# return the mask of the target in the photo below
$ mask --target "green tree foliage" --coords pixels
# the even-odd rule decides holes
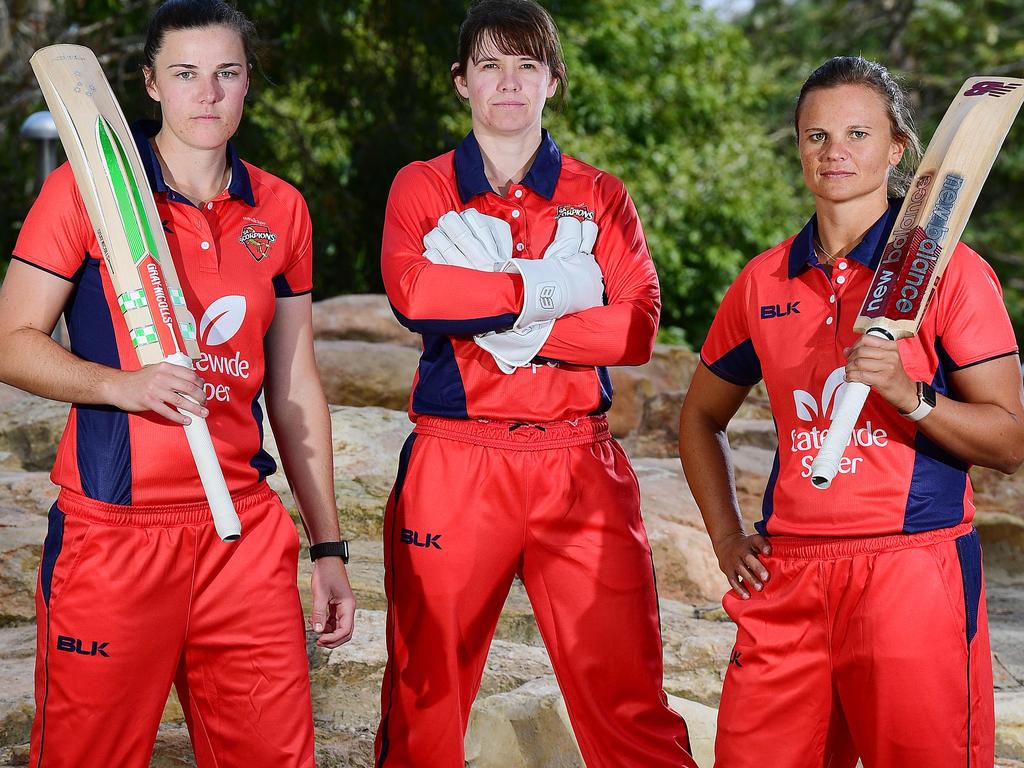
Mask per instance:
[[[773,169],[771,145],[753,116],[762,105],[764,87],[752,65],[753,55],[740,30],[686,2],[623,4],[605,0],[549,3],[562,31],[571,83],[570,96],[562,113],[549,108],[548,123],[562,150],[617,174],[627,183],[637,202],[662,279],[665,324],[681,328],[692,339],[701,340],[726,285],[748,257],[781,238],[796,223],[792,192]],[[264,63],[276,85],[259,87],[249,117],[246,153],[266,155],[265,163],[302,187],[314,212],[319,263],[319,293],[380,289],[377,267],[384,202],[393,175],[404,163],[438,154],[455,144],[469,128],[468,109],[457,100],[448,75],[465,6],[461,0],[428,4],[397,0],[345,3],[317,2],[299,20],[284,6],[266,2],[258,14],[264,26],[281,31]]]
[[[756,116],[764,109],[767,84],[754,66],[754,54],[740,30],[689,2],[628,3],[596,0],[582,14],[559,14],[571,83],[571,97],[563,115],[549,115],[548,122],[565,151],[622,177],[634,197],[660,274],[664,304],[662,325],[681,329],[692,343],[701,343],[723,292],[747,259],[784,238],[801,220],[791,187],[776,171],[772,145]]]
[[[722,293],[745,261],[797,229],[811,212],[812,203],[801,182],[790,121],[793,101],[803,78],[827,56],[851,52],[874,56],[904,75],[915,96],[926,139],[963,78],[974,72],[1017,73],[1024,69],[1024,12],[1016,0],[880,0],[757,0],[748,14],[727,20],[691,0],[545,0],[562,32],[570,79],[570,96],[563,110],[549,109],[546,120],[562,150],[622,177],[636,201],[661,278],[664,302],[663,325],[696,345],[702,340]],[[238,143],[244,157],[295,183],[307,197],[315,224],[316,296],[381,289],[378,263],[384,204],[394,174],[404,164],[449,150],[469,129],[468,111],[450,86],[449,69],[467,0],[243,0],[238,4],[256,21],[264,41]],[[155,0],[76,0],[6,3],[0,4],[0,81],[9,97],[0,117],[0,253],[9,253],[32,196],[32,154],[16,132],[23,118],[43,104],[26,63],[32,49],[55,41],[84,43],[97,50],[128,115],[154,114],[138,74],[143,29]],[[1023,324],[1024,223],[1013,209],[1024,165],[1024,128],[1012,131],[966,236],[993,262],[1004,281],[1014,317]]]
[[[738,28],[683,0],[627,4],[601,0],[555,0],[548,5],[562,29],[572,88],[564,111],[549,110],[548,121],[562,150],[619,175],[633,192],[663,281],[664,325],[675,326],[696,342],[703,336],[721,294],[745,259],[778,240],[797,223],[791,190],[774,170],[771,145],[755,117],[763,108],[766,83],[753,66],[753,53]],[[314,220],[318,295],[381,289],[378,262],[384,205],[394,172],[409,161],[431,157],[452,147],[469,129],[468,109],[458,101],[448,76],[466,0],[313,0],[303,3],[256,0],[241,5],[257,22],[265,41],[238,143],[245,157],[294,182],[306,194]],[[111,22],[114,0],[92,0],[59,6],[47,24],[60,38],[88,44],[100,52],[128,115],[150,112],[137,74],[142,28],[151,3],[132,3]],[[20,219],[31,200],[24,184],[10,207]],[[22,88],[41,106],[29,74]],[[27,154],[23,145],[13,152],[24,165]]]

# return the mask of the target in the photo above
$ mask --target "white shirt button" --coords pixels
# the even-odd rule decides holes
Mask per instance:
[[[212,201],[210,202],[208,202],[206,206],[208,210],[212,210],[212,209],[214,206]]]
[[[207,241],[202,241],[200,244],[201,249],[205,251],[209,249],[211,244]]]
[[[516,209],[512,211],[512,217],[515,218],[519,218],[521,212],[517,209]]]
[[[517,243],[516,246],[516,251],[521,252],[525,249],[525,245],[522,243]]]
[[[846,278],[842,275],[840,275],[836,277],[836,283],[841,285],[841,284],[845,283]]]
[[[514,193],[515,197],[518,198],[522,198],[523,194],[523,190],[521,189],[516,189]]]
[[[832,325],[834,320],[833,317],[829,316],[826,320],[826,325]]]
[[[848,264],[846,261],[840,261],[837,265],[838,269],[843,270],[847,268]]]
[[[831,295],[829,298],[830,303],[834,304],[836,302],[836,298],[835,295]]]

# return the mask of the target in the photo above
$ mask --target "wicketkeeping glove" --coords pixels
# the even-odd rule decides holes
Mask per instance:
[[[554,240],[539,260],[523,259],[511,259],[505,267],[505,271],[517,270],[522,276],[524,284],[524,306],[514,326],[516,330],[541,322],[551,320],[603,304],[603,275],[592,253],[598,232],[598,226],[593,221],[581,221],[575,217],[565,216],[558,219]]]
[[[425,250],[423,255],[435,264],[445,264],[483,271],[501,271],[510,258],[512,251],[512,238],[510,225],[502,219],[484,215],[471,208],[460,213],[452,211],[441,216],[436,227],[425,235],[423,239]]]
[[[510,375],[519,367],[528,366],[546,342],[554,324],[555,320],[546,320],[518,329],[480,334],[474,337],[476,344],[491,354],[501,371]]]

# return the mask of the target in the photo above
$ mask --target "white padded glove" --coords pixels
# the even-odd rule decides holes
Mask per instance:
[[[491,354],[501,371],[507,374],[515,373],[516,368],[528,366],[542,348],[550,334],[555,321],[552,319],[531,324],[520,329],[513,329],[501,332],[491,332],[474,336],[476,344]]]
[[[510,225],[502,219],[482,214],[471,208],[460,213],[451,211],[441,216],[436,227],[425,235],[423,239],[425,250],[423,255],[435,264],[445,264],[483,271],[501,271],[510,258],[512,251],[512,238]]]
[[[523,259],[511,259],[503,271],[517,270],[522,276],[524,284],[524,306],[514,326],[517,330],[537,323],[551,320],[603,304],[603,276],[592,253],[599,227],[592,221],[581,221],[575,217],[563,216],[558,219],[554,240],[539,260]]]

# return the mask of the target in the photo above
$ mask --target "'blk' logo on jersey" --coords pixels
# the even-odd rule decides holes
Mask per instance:
[[[272,244],[276,242],[277,236],[265,225],[246,224],[241,231],[239,242],[244,245],[256,261],[260,261],[268,255]]]
[[[799,304],[800,300],[795,301],[789,301],[783,309],[782,304],[764,305],[760,307],[760,315],[761,319],[769,319],[785,317],[791,314],[800,314]]]

